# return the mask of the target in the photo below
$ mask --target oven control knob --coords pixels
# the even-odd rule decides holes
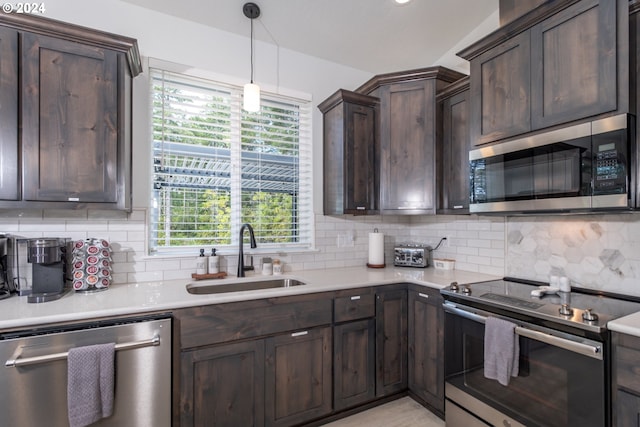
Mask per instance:
[[[582,318],[586,321],[594,321],[598,320],[598,318],[597,314],[593,313],[592,309],[590,308],[586,309],[585,309],[582,315]]]
[[[462,286],[461,285],[460,290],[464,295],[468,295],[471,294],[471,289],[467,286]]]
[[[453,292],[457,292],[459,291],[459,287],[457,282],[453,281],[455,282],[451,282],[450,286],[450,290]]]
[[[573,314],[573,310],[574,309],[570,308],[569,304],[562,304],[559,310],[559,313],[564,316],[570,316]]]

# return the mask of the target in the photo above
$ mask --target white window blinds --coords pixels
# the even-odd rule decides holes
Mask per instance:
[[[311,247],[313,221],[312,200],[311,117],[310,102],[287,98],[262,92],[260,113],[246,113],[241,108],[242,88],[157,69],[151,69],[152,145],[154,166],[152,174],[153,186],[149,247],[151,253],[194,252],[192,248],[237,246],[239,227],[246,222],[253,226],[260,248]]]

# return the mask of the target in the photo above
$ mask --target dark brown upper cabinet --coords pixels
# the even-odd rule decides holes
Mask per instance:
[[[18,149],[19,145],[18,132],[18,32],[12,29],[0,27],[0,161],[0,169],[2,176],[2,185],[0,185],[0,200],[19,200],[20,195],[19,168],[19,154]]]
[[[628,0],[571,0],[560,2],[547,2],[513,21],[458,54],[471,62],[470,94],[471,98],[471,139],[473,145],[479,145],[554,126],[607,114],[629,112],[629,33]]]
[[[357,215],[378,213],[378,197],[379,187],[377,159],[378,151],[375,134],[377,98],[341,89],[317,106],[323,114],[324,192],[324,215],[357,214]]]
[[[131,210],[131,79],[142,71],[136,40],[34,16],[2,15],[0,19],[0,46],[2,50],[0,98],[13,101],[7,104],[16,116],[2,119],[2,150],[15,150],[18,160],[13,168],[2,168],[2,179],[11,183],[11,191],[0,191],[0,208],[108,209]],[[6,81],[20,82],[10,89]]]
[[[380,98],[378,128],[380,144],[380,212],[384,214],[434,214],[436,210],[436,143],[440,117],[436,104],[436,94],[446,86],[465,75],[440,66],[376,76],[355,91]]]
[[[470,147],[470,131],[469,114],[470,110],[469,77],[465,77],[447,87],[437,95],[438,106],[441,111],[442,122],[442,132],[437,144],[438,168],[437,176],[438,188],[438,205],[437,214],[469,214],[470,171],[468,155]]]

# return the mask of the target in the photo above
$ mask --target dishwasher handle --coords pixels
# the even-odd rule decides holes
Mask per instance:
[[[21,358],[19,354],[12,359],[6,360],[5,365],[7,368],[24,366],[61,360],[68,358],[68,352],[62,352],[45,355],[25,358]],[[124,350],[128,350],[147,347],[156,346],[160,346],[160,337],[157,335],[151,339],[117,344],[115,346],[115,351]]]

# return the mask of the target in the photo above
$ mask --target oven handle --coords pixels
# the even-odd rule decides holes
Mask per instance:
[[[515,326],[515,333],[521,336],[539,341],[557,347],[561,348],[599,360],[603,360],[602,346],[586,344],[559,337],[546,333],[519,326]],[[459,308],[454,305],[445,302],[443,305],[445,311],[464,318],[484,324],[488,317],[478,314]]]

